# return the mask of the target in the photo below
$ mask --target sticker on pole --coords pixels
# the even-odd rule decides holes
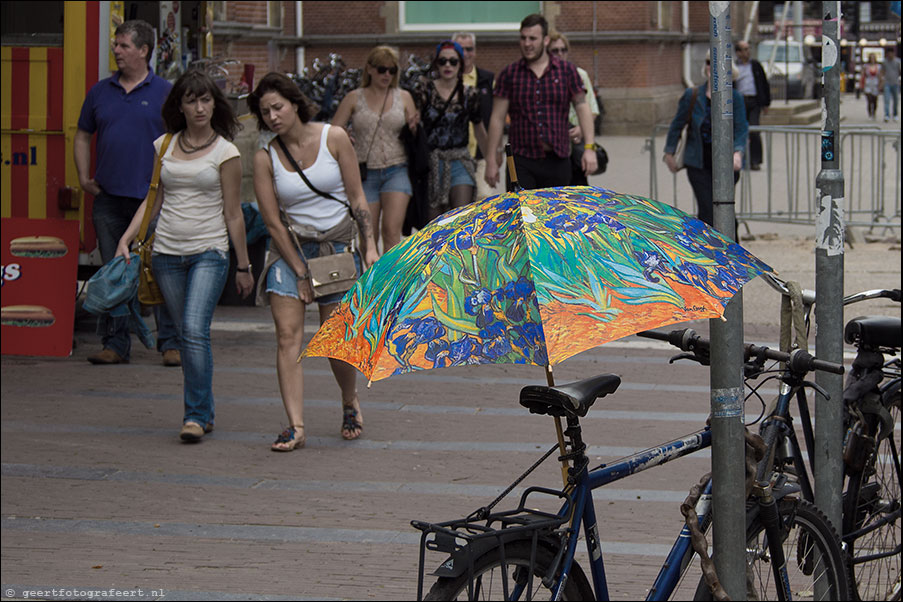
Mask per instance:
[[[730,2],[726,1],[710,1],[709,4],[710,14],[712,17],[716,17],[720,15],[726,11],[730,7]]]
[[[836,42],[831,38],[827,36],[823,36],[822,40],[823,44],[822,53],[822,71],[823,73],[831,70],[836,64],[838,57],[838,50]]]
[[[816,219],[816,248],[824,250],[828,256],[842,255],[844,251],[844,231],[843,198],[834,198],[829,195],[823,195],[819,189],[819,200]]]
[[[712,413],[714,418],[733,418],[742,416],[743,402],[743,388],[725,388],[723,389],[712,389],[711,394],[711,405]]]

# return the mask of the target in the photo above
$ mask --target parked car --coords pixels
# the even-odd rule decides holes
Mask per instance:
[[[801,42],[795,41],[776,41],[768,40],[759,43],[757,50],[757,59],[764,67],[772,90],[773,96],[777,98],[817,98],[819,89],[818,82],[818,70],[809,48]]]

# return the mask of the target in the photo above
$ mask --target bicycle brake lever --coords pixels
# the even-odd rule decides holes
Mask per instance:
[[[802,387],[809,387],[813,389],[818,393],[822,395],[826,400],[830,400],[830,396],[827,391],[813,381],[804,380],[802,383]]]
[[[679,360],[686,359],[696,362],[704,366],[710,365],[706,358],[705,358],[693,353],[680,353],[670,358],[669,363],[673,363]]]

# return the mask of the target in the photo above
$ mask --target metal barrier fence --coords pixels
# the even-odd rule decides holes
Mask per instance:
[[[751,172],[747,163],[737,188],[737,217],[739,221],[767,221],[784,223],[815,224],[818,200],[814,182],[821,168],[821,129],[809,126],[750,126],[750,132],[761,132],[763,148],[762,171]],[[845,184],[845,217],[847,225],[883,230],[896,229],[898,235],[901,224],[901,131],[880,130],[877,126],[857,126],[840,129],[840,151]],[[660,158],[669,124],[656,124],[644,148],[650,152],[650,197],[668,202],[659,193],[659,169],[672,178],[672,204],[691,214],[696,212],[693,197],[678,199],[678,174],[671,174]]]

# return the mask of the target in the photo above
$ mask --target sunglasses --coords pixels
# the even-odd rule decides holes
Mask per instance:
[[[392,75],[398,74],[398,67],[396,66],[386,67],[388,66],[379,66],[371,65],[380,75],[384,74],[388,72]]]
[[[459,58],[453,58],[439,57],[436,62],[440,66],[444,66],[448,64],[454,67],[459,65]]]

